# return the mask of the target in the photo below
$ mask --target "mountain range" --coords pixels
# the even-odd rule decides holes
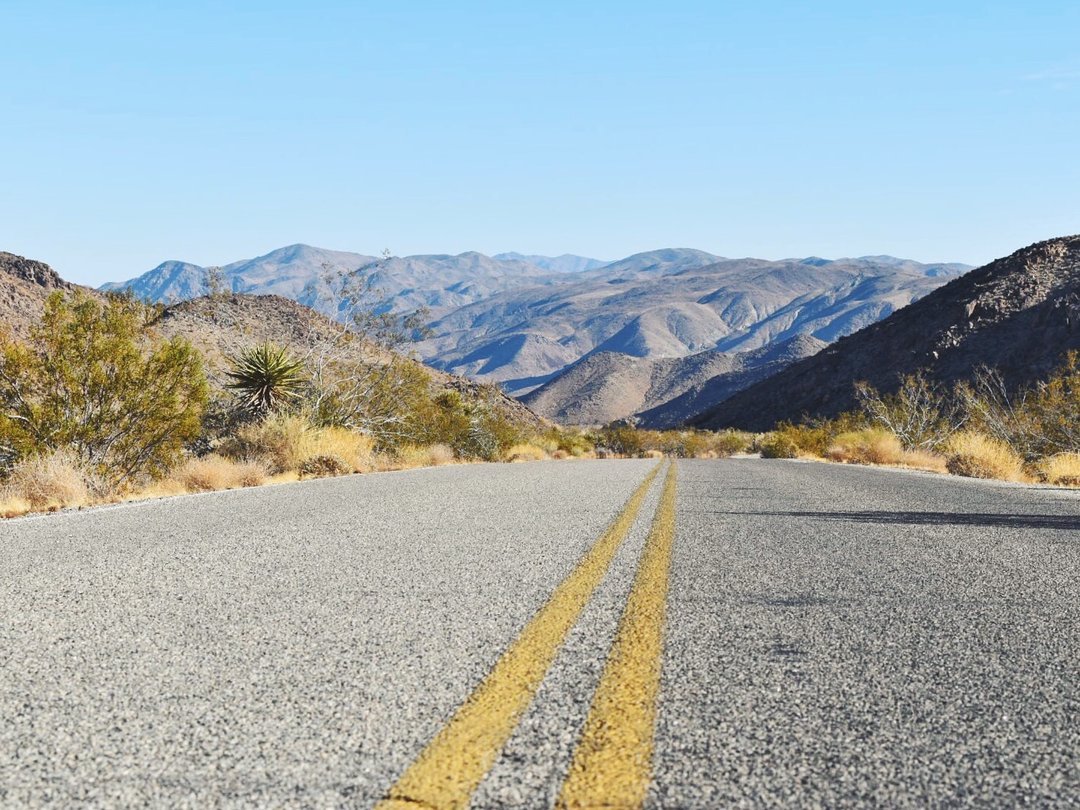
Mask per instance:
[[[350,271],[362,270],[386,297],[385,308],[403,312],[426,307],[431,315],[432,336],[416,347],[428,365],[474,379],[498,382],[507,392],[522,396],[593,355],[609,354],[654,360],[688,357],[703,352],[744,353],[805,335],[827,343],[888,315],[969,268],[960,264],[925,264],[884,256],[829,260],[815,257],[789,260],[727,259],[696,249],[672,248],[640,253],[612,262],[567,254],[557,257],[504,253],[491,257],[476,253],[379,258],[294,244],[253,259],[234,262],[219,269],[222,286],[237,293],[282,295],[333,317],[341,315],[341,292]],[[208,268],[170,260],[131,281],[108,284],[103,289],[126,289],[147,300],[175,303],[208,292]]]
[[[434,366],[470,377],[498,381],[509,393],[524,394],[592,354],[611,352],[642,358],[679,358],[706,351],[744,352],[805,334],[827,343],[874,322],[917,299],[970,268],[957,264],[924,264],[886,257],[827,260],[816,258],[769,261],[757,259],[726,259],[696,250],[670,249],[640,254],[542,286],[522,285],[461,307],[434,321],[431,338],[418,346],[421,356]]]
[[[463,306],[520,286],[546,286],[580,271],[604,264],[597,260],[567,254],[559,257],[527,256],[509,253],[491,257],[473,251],[455,255],[424,255],[385,258],[294,244],[254,258],[234,262],[219,267],[222,284],[230,292],[252,294],[275,294],[290,298],[334,318],[340,312],[342,287],[347,276],[359,270],[384,299],[387,310],[412,311],[425,306],[435,318]],[[132,280],[105,284],[102,291],[127,289],[143,300],[164,303],[174,303],[209,293],[210,268],[182,261],[169,260]]]

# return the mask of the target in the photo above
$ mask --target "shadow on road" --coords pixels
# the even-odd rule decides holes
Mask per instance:
[[[852,522],[888,525],[930,525],[953,526],[995,527],[1029,529],[1080,530],[1080,516],[1034,514],[1030,515],[987,513],[859,511],[853,512],[755,511],[726,511],[713,514],[748,515],[802,518],[838,522]]]

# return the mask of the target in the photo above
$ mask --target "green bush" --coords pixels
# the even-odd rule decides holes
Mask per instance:
[[[500,460],[509,448],[527,440],[527,436],[521,427],[509,418],[499,406],[497,390],[483,387],[476,395],[469,397],[454,389],[445,390],[417,405],[411,413],[407,432],[411,444],[426,445],[442,444],[451,447],[458,458],[491,461]]]
[[[70,449],[82,464],[103,476],[112,486],[120,486],[139,476],[162,473],[177,460],[184,445],[198,436],[209,393],[200,354],[180,337],[168,341],[152,340],[145,330],[146,307],[130,298],[110,295],[103,301],[82,292],[68,298],[58,291],[48,298],[41,324],[33,330],[26,344],[0,337],[0,455],[10,464],[22,458]]]
[[[782,423],[761,443],[762,456],[769,458],[792,458],[802,455],[823,457],[827,451],[832,437],[830,425],[795,425],[788,423]],[[766,455],[770,452],[781,452],[786,454],[780,455]]]
[[[777,431],[765,436],[758,445],[763,458],[770,459],[793,459],[799,456],[799,447],[787,432]]]
[[[713,445],[718,456],[723,457],[727,457],[739,453],[746,452],[750,447],[753,441],[753,437],[747,434],[736,431],[728,430],[715,435]]]
[[[636,457],[642,454],[646,449],[645,432],[626,425],[611,425],[604,427],[596,436],[596,446],[607,450],[615,455],[629,457]]]

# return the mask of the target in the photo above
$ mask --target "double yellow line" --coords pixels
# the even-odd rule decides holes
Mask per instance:
[[[650,472],[606,531],[528,624],[486,677],[376,806],[380,810],[415,808],[454,810],[467,807],[472,795],[497,758],[538,689],[566,637],[601,582],[632,527],[660,466]],[[652,741],[659,681],[663,626],[674,529],[675,467],[672,462],[629,597],[557,806],[561,808],[610,807],[638,808],[644,800],[651,777]]]

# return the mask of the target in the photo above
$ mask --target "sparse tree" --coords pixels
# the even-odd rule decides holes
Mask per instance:
[[[900,440],[905,449],[929,449],[937,447],[964,424],[963,412],[939,384],[928,380],[924,372],[920,370],[913,374],[902,376],[896,393],[883,395],[866,382],[856,383],[856,397],[863,412],[871,422],[895,434]]]
[[[391,258],[389,251],[384,251],[382,259],[349,272],[326,264],[317,309],[336,312],[339,328],[317,344],[304,358],[310,377],[310,409],[319,422],[360,430],[373,436],[381,446],[415,440],[415,423],[411,415],[429,395],[430,376],[416,364],[396,355],[412,342],[426,336],[427,310],[421,309],[411,313],[396,313],[391,302],[377,286],[378,271]]]
[[[210,298],[216,300],[223,298],[230,292],[229,287],[226,281],[221,267],[217,266],[206,267],[206,281],[207,293]]]
[[[1009,387],[1001,374],[996,370],[984,367],[977,371],[971,382],[958,386],[957,394],[972,427],[1008,445],[1028,461],[1059,453],[1080,451],[1080,354],[1073,352],[1066,356],[1064,364],[1046,380],[1033,387],[1014,389]]]

